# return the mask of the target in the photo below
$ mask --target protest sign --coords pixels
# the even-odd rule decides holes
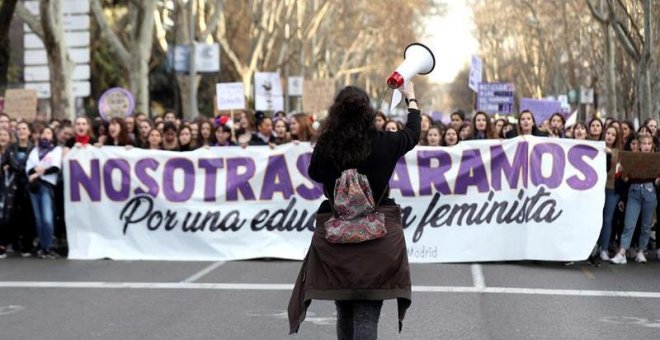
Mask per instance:
[[[135,104],[134,98],[132,94],[129,90],[120,87],[116,87],[107,90],[103,93],[98,103],[99,114],[105,121],[109,121],[115,117],[119,117],[123,118],[132,115]]]
[[[217,110],[236,110],[245,108],[245,100],[243,83],[239,82],[233,82],[231,83],[217,83],[216,88]]]
[[[498,113],[503,114],[508,114],[513,113],[515,89],[513,83],[480,83],[478,86],[478,93],[477,110],[492,114]]]
[[[543,121],[548,120],[555,113],[561,113],[561,102],[556,100],[530,99],[532,98],[522,98],[520,101],[520,112],[527,110],[531,111],[535,118],[537,125],[541,125]]]
[[[320,79],[318,80],[305,80],[303,84],[303,110],[308,113],[316,113],[328,110],[333,102],[335,94],[335,82],[331,79]]]
[[[14,118],[21,118],[28,121],[32,121],[36,117],[38,100],[36,91],[32,89],[6,89],[5,94],[4,111]]]

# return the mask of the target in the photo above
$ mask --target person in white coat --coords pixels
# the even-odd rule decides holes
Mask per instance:
[[[39,241],[39,251],[38,255],[43,258],[58,258],[57,254],[53,251],[52,247],[54,228],[54,192],[57,181],[57,177],[62,165],[62,149],[54,143],[54,131],[49,127],[45,127],[41,132],[38,145],[31,151],[28,157],[26,168],[29,184],[28,182],[29,193],[35,216],[36,228]]]

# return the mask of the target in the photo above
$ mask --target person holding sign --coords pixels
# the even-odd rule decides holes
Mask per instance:
[[[621,246],[619,252],[610,261],[615,264],[627,264],[626,251],[630,247],[634,230],[638,219],[641,214],[641,231],[639,241],[639,251],[636,256],[635,261],[639,263],[646,263],[647,261],[644,252],[648,246],[653,218],[657,203],[656,193],[658,185],[660,187],[660,175],[656,167],[656,174],[651,177],[647,174],[639,177],[627,177],[635,175],[630,173],[630,169],[626,169],[626,165],[624,162],[624,180],[630,183],[626,208],[624,230],[621,239]],[[649,134],[639,134],[640,152],[645,153],[652,153],[654,148],[653,137]],[[641,171],[646,171],[648,170],[645,166]]]
[[[369,96],[360,88],[349,86],[340,91],[330,109],[314,150],[308,171],[310,178],[323,184],[325,194],[328,199],[321,204],[317,214],[316,227],[308,253],[304,261],[290,301],[289,312],[290,333],[296,333],[304,318],[307,307],[312,299],[334,300],[337,308],[337,335],[339,339],[376,339],[377,327],[383,300],[396,298],[398,303],[399,331],[407,309],[411,302],[411,284],[405,240],[401,223],[401,208],[389,196],[388,184],[398,160],[418,144],[421,127],[421,120],[412,82],[400,91],[408,100],[408,120],[403,131],[394,132],[378,131],[374,123],[375,111],[371,106]],[[326,224],[335,214],[332,207],[338,205],[334,193],[337,180],[352,171],[357,173],[360,180],[368,179],[367,190],[375,203],[375,215],[382,214],[375,218],[382,222],[387,232],[378,238],[357,243],[332,243]],[[365,197],[364,192],[356,193],[351,190],[349,196]],[[350,227],[353,220],[345,220]]]

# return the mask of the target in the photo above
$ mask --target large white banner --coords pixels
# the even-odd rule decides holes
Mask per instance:
[[[302,143],[280,146],[272,150],[267,147],[220,147],[181,153],[112,147],[73,149],[64,161],[69,257],[73,259],[170,260],[233,260],[266,257],[300,259],[304,257],[314,229],[315,212],[322,200],[322,188],[309,179],[306,172],[311,156],[312,146]],[[528,137],[523,139],[463,142],[451,148],[418,147],[401,159],[390,182],[391,193],[402,208],[410,262],[459,262],[521,260],[527,259],[565,261],[586,259],[595,244],[601,227],[606,175],[604,144],[600,142],[580,142],[571,140]]]

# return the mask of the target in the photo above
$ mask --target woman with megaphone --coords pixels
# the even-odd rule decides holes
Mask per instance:
[[[411,282],[400,207],[389,195],[389,182],[398,160],[415,147],[419,140],[421,119],[412,82],[406,82],[406,87],[400,89],[408,104],[408,118],[404,130],[394,132],[377,130],[374,121],[377,112],[371,107],[369,97],[363,90],[353,86],[347,86],[339,92],[322,127],[310,163],[308,172],[311,179],[323,184],[326,200],[319,206],[314,234],[293,291],[288,310],[291,333],[297,333],[311,300],[334,300],[337,308],[337,339],[376,339],[378,322],[383,300],[397,299],[399,327],[400,332],[405,313],[411,302]]]

